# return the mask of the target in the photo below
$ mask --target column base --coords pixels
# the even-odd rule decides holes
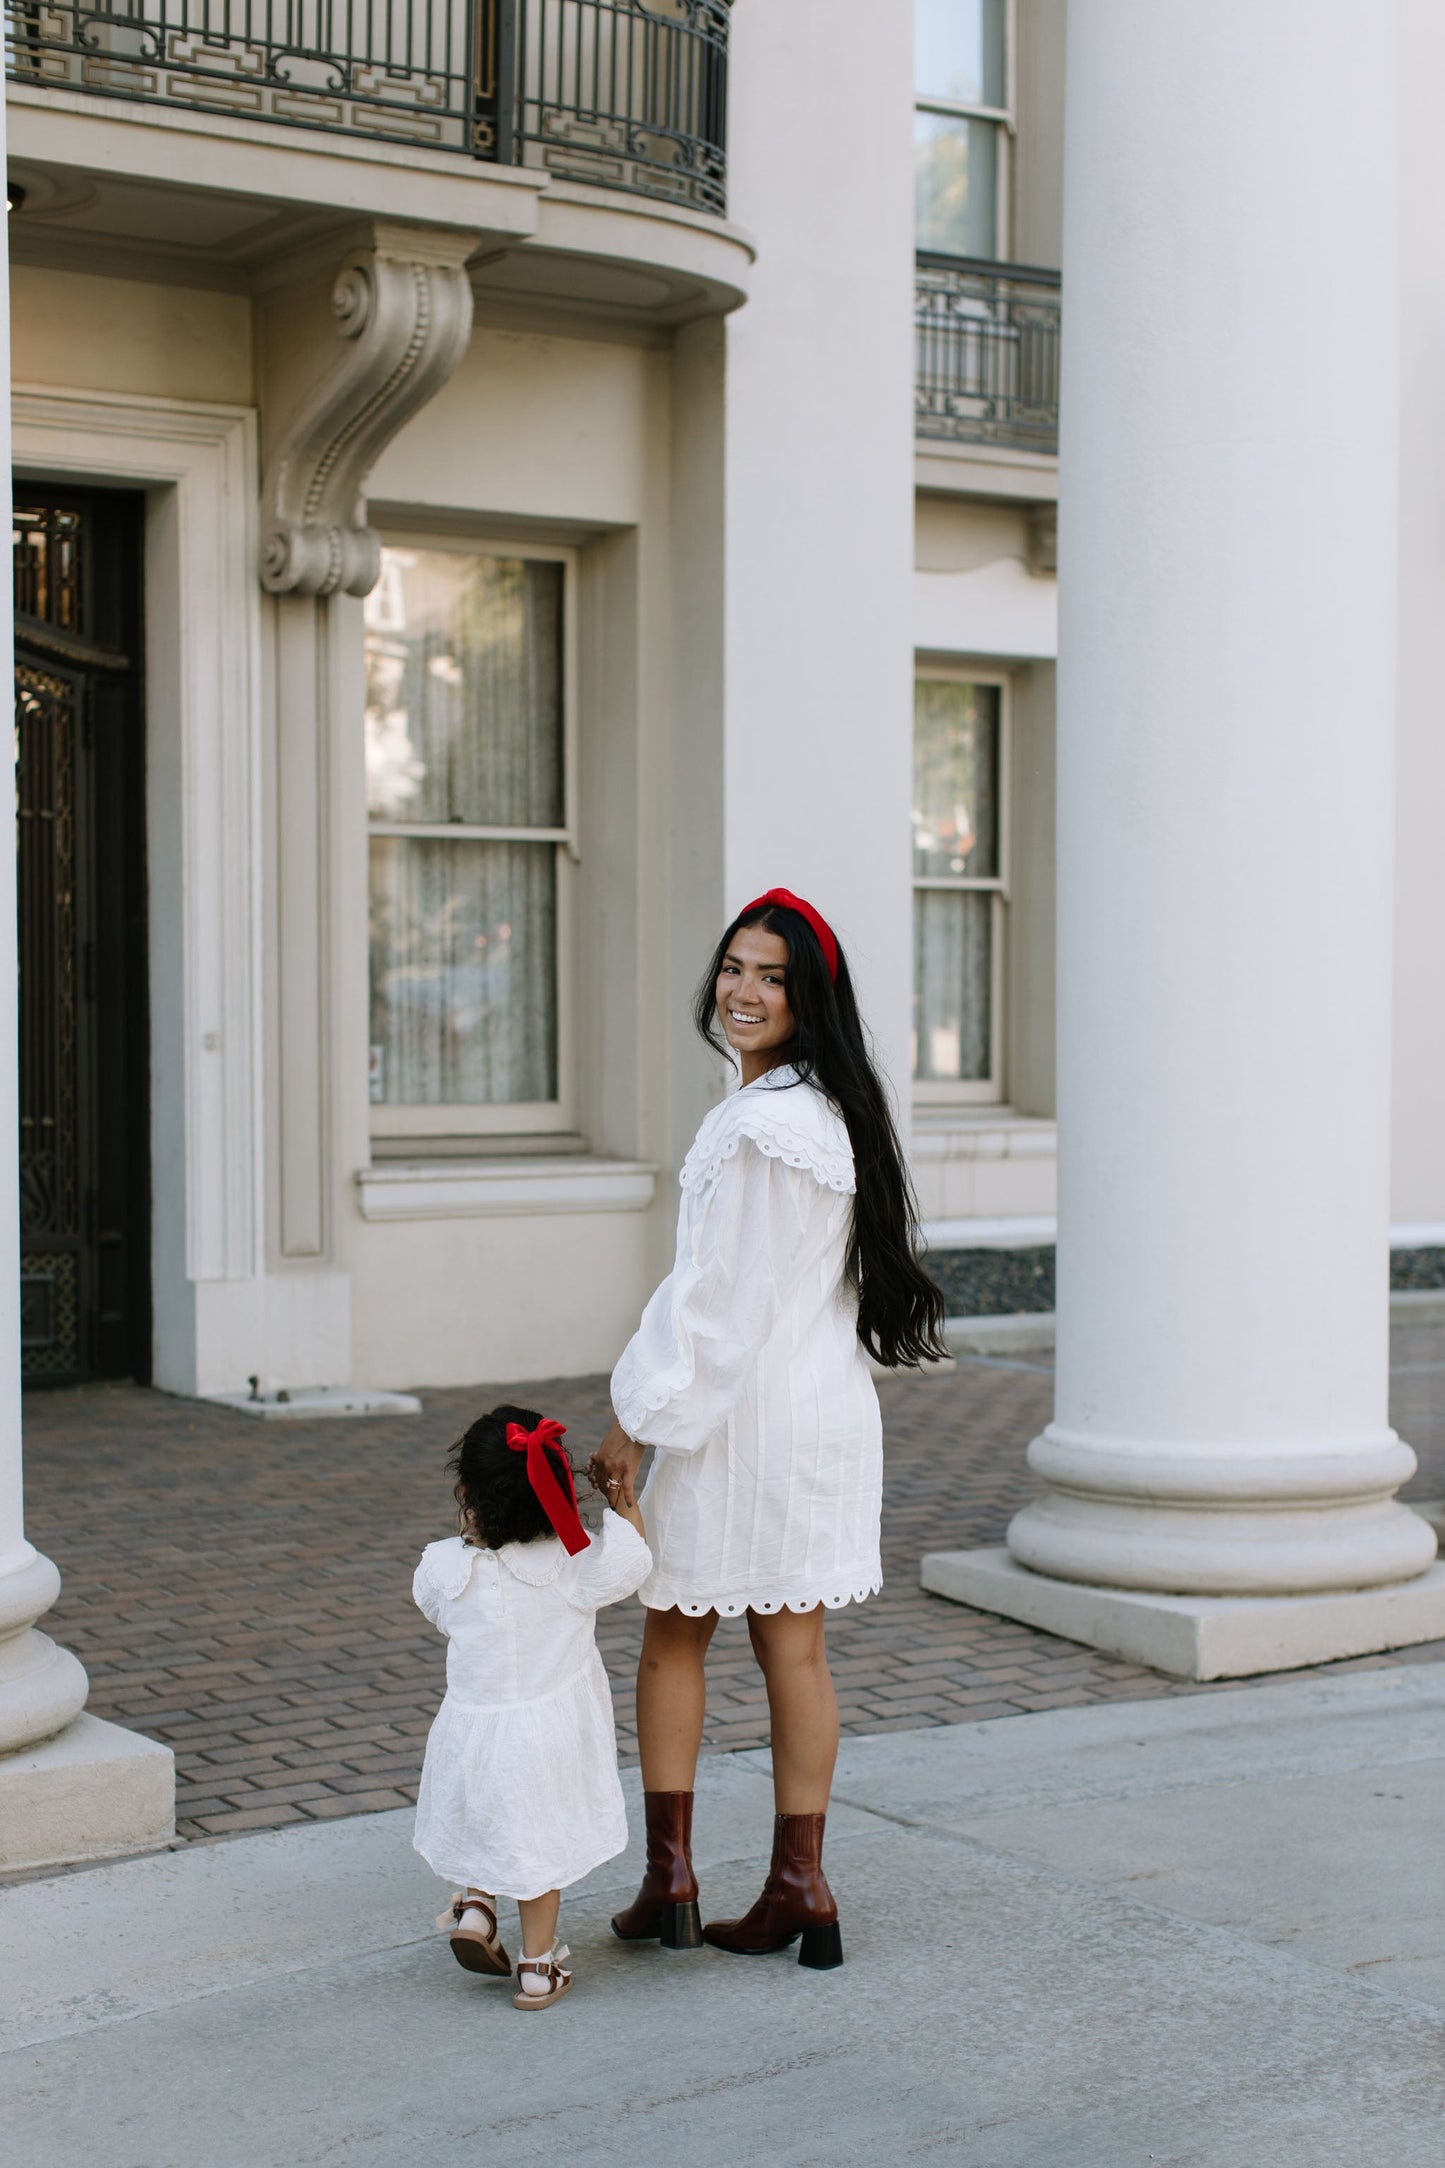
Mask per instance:
[[[1204,1681],[1281,1671],[1445,1638],[1445,1562],[1438,1561],[1412,1580],[1376,1589],[1299,1596],[1243,1597],[1177,1596],[1068,1582],[1022,1568],[1004,1546],[929,1554],[921,1559],[920,1584],[932,1593],[1079,1642],[1178,1677]]]
[[[13,1871],[159,1849],[174,1840],[175,1760],[168,1746],[84,1713],[61,1732],[35,1746],[0,1757],[0,1871]]]

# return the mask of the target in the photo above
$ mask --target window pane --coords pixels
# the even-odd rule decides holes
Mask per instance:
[[[915,892],[913,1075],[919,1081],[987,1081],[991,1074],[991,1043],[993,898],[987,893],[928,890]]]
[[[997,216],[997,141],[1000,125],[989,121],[954,119],[919,111],[914,118],[915,172],[915,241],[920,251],[993,259],[998,255]]]
[[[914,758],[914,873],[926,877],[996,877],[999,870],[999,687],[922,679],[915,683]]]
[[[1006,102],[1005,41],[1005,0],[915,0],[915,92],[920,97],[944,99],[954,103],[1003,107]]]
[[[562,564],[452,550],[385,548],[381,578],[366,604],[367,700],[366,731],[369,812],[374,819],[548,827],[563,825]]]
[[[551,1101],[557,1098],[556,999],[556,847],[550,844],[373,837],[370,847],[370,912],[372,1100],[389,1105],[479,1105]]]

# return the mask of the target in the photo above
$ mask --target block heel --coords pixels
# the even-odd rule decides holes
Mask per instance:
[[[700,1948],[704,1944],[698,1901],[694,1901],[664,1905],[659,1939],[663,1947],[675,1950],[688,1950]]]
[[[798,1962],[802,1966],[820,1970],[840,1967],[844,1961],[839,1923],[834,1922],[806,1927],[802,1932]]]

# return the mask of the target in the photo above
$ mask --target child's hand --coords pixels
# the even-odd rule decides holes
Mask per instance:
[[[627,1436],[615,1420],[604,1441],[588,1462],[586,1473],[594,1488],[600,1491],[610,1505],[621,1512],[623,1501],[629,1506],[635,1505],[634,1479],[643,1457],[644,1447]]]

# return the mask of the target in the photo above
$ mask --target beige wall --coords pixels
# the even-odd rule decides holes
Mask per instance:
[[[650,436],[665,430],[670,357],[666,350],[482,327],[475,331],[466,357],[444,389],[397,437],[374,469],[369,496],[376,503],[597,525],[633,524],[641,518],[645,499]]]
[[[1068,0],[1019,0],[1018,103],[1019,132],[1014,197],[1013,257],[1015,261],[1057,269],[1061,263],[1063,177],[1064,57]]]
[[[969,572],[1002,559],[1026,560],[1028,554],[1029,506],[920,492],[915,504],[914,565],[920,571],[946,573]]]
[[[339,1255],[350,1275],[355,1376],[364,1383],[440,1384],[611,1367],[667,1261],[676,1202],[669,1176],[683,1144],[667,1136],[667,1041],[677,1042],[660,993],[669,976],[675,883],[687,882],[692,853],[669,864],[667,798],[674,740],[670,541],[673,493],[672,354],[666,348],[481,326],[450,384],[396,439],[373,473],[372,517],[441,534],[566,539],[579,548],[579,843],[576,999],[580,1128],[591,1152],[654,1163],[663,1170],[652,1210],[375,1224],[361,1218],[353,1186],[339,1200]],[[365,1074],[365,891],[358,885],[353,908],[339,914],[336,965],[351,988],[340,1013],[349,1073]],[[352,742],[338,756],[356,774],[337,777],[336,792],[359,798],[360,715]],[[676,976],[688,984],[698,961],[689,950]]]
[[[253,399],[250,302],[234,294],[21,265],[12,266],[12,373],[16,382],[205,402],[247,404]]]

